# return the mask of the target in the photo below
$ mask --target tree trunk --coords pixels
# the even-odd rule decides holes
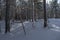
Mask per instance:
[[[47,20],[46,9],[46,0],[43,0],[44,12],[44,27],[47,27]]]
[[[9,0],[6,0],[6,9],[5,20],[5,33],[10,32],[10,24],[9,13],[10,4]]]
[[[27,11],[26,17],[27,22],[28,20],[28,12]],[[27,10],[28,11],[28,7]]]
[[[33,13],[32,17],[33,15],[32,19],[33,17],[32,22],[36,21],[35,20],[34,13],[34,1],[33,4]]]
[[[20,18],[22,25],[25,36],[26,34],[25,27],[24,26],[21,14],[20,13]]]
[[[1,31],[1,22],[0,24],[0,33]]]

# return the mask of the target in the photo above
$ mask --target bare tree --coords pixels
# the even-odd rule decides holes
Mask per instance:
[[[1,19],[1,0],[0,1],[0,21]]]
[[[5,33],[10,32],[10,24],[9,13],[10,4],[10,0],[6,0],[6,9],[5,20]]]
[[[26,35],[25,26],[24,28],[23,20],[21,15],[20,13],[20,18],[22,25],[25,36]]]
[[[47,20],[46,9],[46,0],[43,0],[44,12],[44,27],[47,27]]]
[[[1,19],[1,0],[0,1],[0,21]],[[1,22],[0,24],[0,33],[1,31]]]

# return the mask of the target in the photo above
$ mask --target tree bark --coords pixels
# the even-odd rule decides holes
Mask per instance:
[[[44,27],[47,27],[47,20],[46,9],[46,0],[43,0],[44,12]]]
[[[25,36],[26,35],[25,26],[24,28],[23,20],[21,15],[20,13],[20,18],[22,25]]]
[[[5,20],[5,33],[10,32],[10,23],[9,12],[10,4],[9,0],[6,0],[6,9]]]

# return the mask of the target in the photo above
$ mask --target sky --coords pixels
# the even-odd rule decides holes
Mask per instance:
[[[48,2],[53,0],[46,0],[47,3],[50,3]],[[23,0],[27,2],[29,0]],[[60,3],[60,0],[58,0],[58,3]],[[17,1],[18,1],[19,0],[17,0]]]
[[[46,0],[46,2],[50,3],[48,2],[53,0],[51,0]],[[60,3],[60,0],[58,0],[58,3]]]

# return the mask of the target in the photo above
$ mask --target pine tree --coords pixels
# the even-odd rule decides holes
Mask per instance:
[[[57,11],[58,11],[57,7],[59,7],[58,4],[58,0],[52,0],[51,5],[51,13],[55,14],[54,15],[54,18],[58,17],[57,16]]]

